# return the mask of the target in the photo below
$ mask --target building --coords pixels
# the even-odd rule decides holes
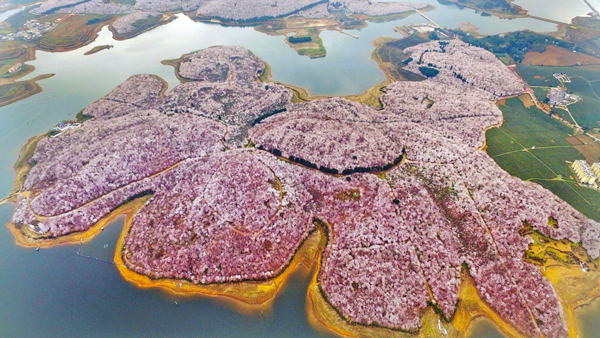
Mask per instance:
[[[592,168],[587,163],[585,160],[577,160],[572,163],[572,168],[576,174],[580,182],[591,185],[595,183],[598,179],[598,177]]]
[[[548,95],[549,102],[551,106],[561,105],[561,103],[565,101],[566,92],[565,88],[561,87],[552,87],[554,88],[550,88]]]
[[[549,103],[552,107],[557,106],[566,106],[570,104],[575,103],[583,99],[577,95],[567,93],[567,88],[563,87],[552,87],[549,91],[547,96],[549,100]]]
[[[591,167],[597,178],[600,180],[600,163],[594,163]]]
[[[558,80],[563,83],[571,83],[571,79],[565,74],[563,73],[554,73],[553,76]]]
[[[8,71],[8,73],[12,73],[11,74],[16,72],[21,68],[22,64],[23,63],[16,63],[15,65],[11,67]]]

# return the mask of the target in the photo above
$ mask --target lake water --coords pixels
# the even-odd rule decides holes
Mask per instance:
[[[43,89],[42,93],[0,109],[0,197],[8,194],[15,176],[11,167],[16,160],[20,149],[30,137],[46,132],[61,120],[73,118],[81,109],[103,96],[131,75],[142,73],[156,74],[167,80],[171,88],[178,83],[171,68],[160,64],[160,60],[177,58],[182,54],[214,45],[244,45],[271,65],[275,80],[305,88],[314,95],[348,95],[361,93],[370,87],[384,81],[385,77],[370,57],[373,50],[372,41],[381,36],[400,37],[393,30],[395,26],[426,22],[421,16],[413,15],[402,20],[376,24],[352,32],[358,39],[336,32],[323,32],[322,37],[328,54],[325,58],[313,60],[299,55],[285,44],[283,37],[273,37],[257,32],[252,28],[226,27],[194,22],[181,14],[175,21],[125,41],[114,41],[106,27],[94,43],[79,50],[63,53],[37,52],[37,60],[30,62],[37,70],[26,78],[48,73],[56,73],[54,77],[39,82]],[[71,336],[106,337],[186,336],[273,337],[317,337],[325,334],[310,327],[305,314],[305,299],[309,278],[308,274],[296,273],[276,299],[273,312],[254,316],[242,315],[227,305],[213,299],[177,299],[155,290],[141,290],[124,281],[113,264],[76,256],[77,246],[63,246],[37,251],[17,247],[7,227],[0,227],[0,337],[42,336],[53,337]],[[433,0],[426,0],[439,8],[426,14],[442,26],[457,28],[464,22],[469,22],[481,28],[481,33],[492,34],[528,28],[537,31],[555,31],[556,25],[532,19],[503,20],[493,17],[484,17],[472,10],[442,5]],[[116,221],[89,244],[84,245],[82,252],[111,262],[122,221]],[[498,331],[484,321],[478,321],[472,329],[477,337],[497,337]],[[0,224],[6,224],[13,211],[13,205],[1,205],[0,210]],[[112,49],[88,56],[83,53],[97,45],[115,45]]]
[[[543,0],[543,5],[540,5],[540,0],[514,0],[513,3],[527,10],[530,15],[542,17],[566,23],[570,23],[571,19],[576,16],[585,16],[592,11],[588,5],[587,6],[583,0]]]
[[[0,22],[2,22],[14,15],[29,8],[29,6],[25,6],[27,7],[23,7],[10,10],[0,13]]]

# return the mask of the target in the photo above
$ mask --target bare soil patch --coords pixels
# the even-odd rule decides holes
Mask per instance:
[[[526,94],[522,94],[524,95],[519,96],[519,98],[524,105],[525,107],[529,109],[530,107],[535,106],[535,104],[530,95]]]
[[[600,64],[600,59],[592,56],[580,53],[575,53],[566,49],[554,46],[548,46],[545,52],[541,53],[533,51],[528,52],[523,60],[523,64],[530,65],[557,66],[588,65]]]
[[[594,163],[599,161],[600,157],[600,145],[595,140],[590,137],[586,135],[577,135],[575,136],[567,137],[566,140],[577,150],[585,157],[588,163]]]

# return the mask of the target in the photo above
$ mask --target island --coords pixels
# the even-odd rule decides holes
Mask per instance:
[[[53,134],[32,139],[17,164],[18,178],[9,200],[17,204],[9,226],[21,244],[36,247],[86,240],[116,216],[129,214],[114,258],[124,277],[140,286],[166,288],[173,291],[228,296],[253,305],[269,301],[298,262],[318,260],[318,269],[308,293],[310,317],[342,335],[371,334],[413,335],[425,329],[461,335],[475,316],[486,315],[510,336],[565,337],[575,328],[570,300],[558,297],[557,280],[546,275],[535,259],[537,252],[559,244],[571,247],[579,268],[597,281],[600,250],[600,226],[541,186],[509,175],[485,151],[485,131],[502,124],[503,116],[496,102],[523,93],[527,84],[490,52],[457,39],[412,44],[401,51],[408,56],[403,69],[416,75],[420,81],[395,81],[382,88],[379,108],[345,98],[294,100],[294,91],[281,84],[267,81],[268,66],[244,47],[216,46],[171,61],[182,83],[167,94],[165,81],[153,75],[135,75],[80,113],[80,122]]]
[[[0,70],[5,71],[1,85],[2,105],[15,102],[40,92],[42,87],[30,81],[16,81],[34,69],[24,63],[35,59],[35,50],[65,52],[80,48],[93,42],[103,27],[108,26],[115,40],[130,39],[158,26],[170,23],[177,18],[176,13],[184,13],[194,20],[224,25],[241,26],[248,25],[257,26],[257,30],[268,34],[279,35],[301,55],[318,58],[326,56],[326,50],[319,36],[322,30],[338,30],[347,34],[341,29],[363,27],[367,21],[391,20],[409,15],[419,10],[426,10],[434,8],[426,4],[407,2],[383,2],[363,0],[341,0],[337,1],[319,0],[222,0],[206,1],[202,0],[182,1],[147,0],[112,2],[97,0],[48,0],[31,9],[20,12],[0,24]],[[99,47],[89,51],[90,55],[103,49]],[[14,68],[19,72],[7,72]]]
[[[115,47],[111,45],[101,45],[99,46],[94,47],[88,51],[83,54],[86,55],[92,55],[99,52],[103,50],[105,50]]]

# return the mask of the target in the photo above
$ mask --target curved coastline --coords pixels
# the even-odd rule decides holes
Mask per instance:
[[[174,15],[178,12],[169,12],[165,13],[162,17],[167,16],[159,22],[153,25],[129,32],[124,34],[120,34],[116,32],[112,25],[108,25],[108,29],[112,34],[114,40],[121,41],[133,38],[144,33],[160,26],[165,25],[178,18]]]
[[[132,203],[137,203],[134,213],[128,212],[123,230],[120,235],[114,257],[115,264],[124,279],[140,288],[157,288],[179,296],[198,296],[223,297],[233,301],[236,308],[245,313],[251,313],[270,309],[275,296],[287,281],[290,275],[301,266],[310,268],[319,251],[320,236],[317,231],[311,232],[294,255],[292,259],[279,275],[266,281],[247,281],[232,283],[196,284],[186,280],[172,279],[167,278],[155,279],[129,269],[122,253],[125,240],[129,232],[134,215],[144,204],[146,200]]]
[[[414,336],[414,333],[404,332],[382,327],[354,324],[342,317],[323,295],[319,285],[318,275],[321,267],[322,257],[327,244],[327,231],[333,236],[333,228],[326,226],[310,233],[285,269],[274,278],[266,281],[198,285],[190,282],[173,279],[154,279],[129,269],[122,255],[123,245],[131,226],[134,216],[145,203],[146,199],[137,199],[117,208],[87,231],[56,238],[33,238],[18,229],[9,222],[8,226],[16,238],[18,244],[28,247],[46,247],[62,244],[89,242],[105,226],[123,214],[128,215],[120,236],[114,258],[115,264],[124,279],[140,288],[156,288],[182,296],[200,296],[221,297],[232,301],[240,311],[250,313],[271,308],[274,298],[291,274],[300,264],[310,268],[316,257],[317,266],[307,293],[307,310],[310,321],[344,336],[357,336],[365,334],[380,336],[396,335],[401,337]],[[477,317],[486,317],[492,320],[498,328],[511,337],[524,337],[521,333],[501,319],[477,294],[472,280],[463,269],[461,281],[459,301],[454,317],[448,322],[444,322],[444,328],[454,329],[457,335],[465,335],[469,326]],[[595,276],[596,286],[591,283],[582,283],[589,289],[586,293],[589,297],[577,300],[559,298],[562,302],[571,335],[577,336],[577,328],[574,309],[585,306],[600,296],[600,286],[597,282],[598,271],[594,271],[594,275],[588,273],[587,277]],[[558,288],[563,283],[579,285],[573,281],[586,277],[577,267],[567,267],[551,262],[543,267],[544,275]],[[432,305],[421,314],[423,330],[435,330],[436,322],[441,323]],[[23,149],[18,164],[27,156],[27,149],[35,148],[35,143],[31,141]],[[268,65],[261,80],[268,81],[270,70]],[[556,291],[563,296],[569,294]],[[571,291],[572,295],[582,293]]]
[[[91,241],[106,226],[122,215],[126,215],[125,225],[120,235],[114,257],[115,265],[124,279],[140,288],[155,288],[178,296],[191,297],[205,296],[222,298],[242,313],[250,314],[270,310],[275,297],[288,280],[289,276],[301,266],[309,270],[316,265],[306,296],[306,310],[309,321],[316,329],[326,329],[343,336],[353,337],[365,335],[375,336],[414,337],[415,333],[402,331],[374,325],[366,325],[353,323],[342,316],[327,300],[321,290],[318,278],[321,267],[323,254],[327,248],[328,236],[334,236],[334,230],[331,226],[320,224],[315,231],[309,234],[286,268],[274,278],[264,281],[254,281],[200,285],[176,279],[154,279],[129,269],[122,257],[123,245],[135,215],[144,205],[148,197],[131,201],[114,210],[87,231],[56,238],[32,238],[29,233],[20,231],[10,221],[7,225],[14,236],[17,244],[28,248],[84,243]],[[480,317],[487,317],[505,334],[510,337],[524,337],[524,335],[506,322],[480,298],[468,273],[463,269],[458,303],[454,316],[448,322],[440,318],[431,303],[421,315],[422,323],[421,330],[440,334],[440,327],[448,330],[455,336],[464,336],[472,322]],[[571,336],[578,336],[578,331],[575,311],[592,303],[595,299],[600,298],[600,271],[595,271],[591,274],[586,274],[578,267],[570,267],[554,261],[550,261],[542,267],[544,274],[555,286],[563,307]],[[568,299],[569,295],[576,296],[584,293],[587,296]],[[20,156],[27,156],[26,146]],[[29,147],[36,142],[35,138],[30,141]],[[578,286],[577,292],[572,291]]]

